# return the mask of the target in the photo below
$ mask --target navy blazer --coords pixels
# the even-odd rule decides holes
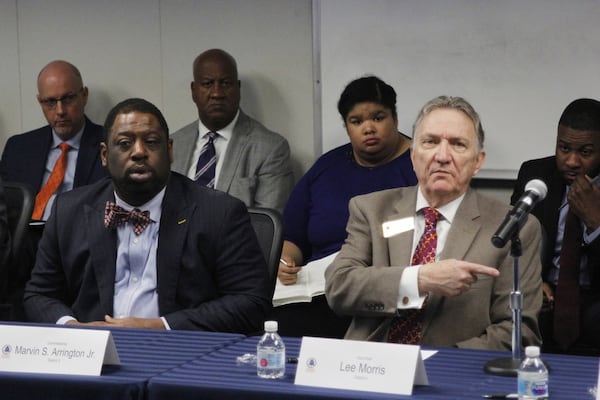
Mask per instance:
[[[160,316],[164,316],[171,328],[247,333],[259,330],[271,306],[269,277],[264,259],[245,206],[242,202],[222,192],[203,187],[183,176],[173,172],[169,180],[162,205],[157,254],[157,286]],[[24,303],[27,319],[37,322],[54,323],[62,316],[70,315],[82,322],[103,320],[105,314],[112,315],[117,251],[117,231],[105,228],[103,222],[106,201],[114,201],[113,182],[108,178],[94,184],[64,193],[57,197],[42,237],[31,279],[26,286]]]
[[[3,180],[25,183],[31,186],[37,193],[41,188],[50,146],[52,142],[52,128],[47,125],[38,129],[10,137],[5,145],[0,163],[0,174]],[[73,186],[74,188],[92,183],[108,175],[107,170],[102,166],[100,158],[100,145],[103,135],[103,127],[92,122],[85,116],[85,128],[82,135],[77,160]]]
[[[545,234],[542,255],[542,279],[547,282],[548,272],[552,264],[557,235],[559,216],[559,210],[566,187],[566,182],[558,170],[555,156],[525,161],[520,168],[510,203],[515,204],[523,194],[525,185],[532,179],[540,179],[546,183],[548,190],[546,198],[535,205],[531,213],[536,216],[542,225]],[[600,266],[600,237],[582,248],[587,253],[591,283],[594,288],[600,288],[600,275],[598,270]]]

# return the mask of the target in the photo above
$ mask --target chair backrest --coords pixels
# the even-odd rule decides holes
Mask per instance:
[[[3,182],[7,211],[8,223],[11,234],[11,250],[10,259],[15,260],[19,257],[23,244],[24,239],[34,206],[34,192],[30,186],[22,183],[12,182]]]
[[[266,260],[269,271],[271,275],[272,289],[274,292],[283,242],[283,220],[281,215],[277,210],[265,208],[249,207],[248,209],[253,227],[256,233],[261,249]]]

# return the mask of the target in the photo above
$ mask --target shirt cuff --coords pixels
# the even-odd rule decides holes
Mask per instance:
[[[70,316],[63,316],[55,323],[58,325],[65,325],[67,322],[75,320],[76,322],[76,320],[74,317]]]
[[[171,330],[171,329],[165,317],[160,317],[160,318],[162,321],[164,325],[166,330]]]
[[[404,269],[400,280],[398,301],[397,308],[400,309],[416,309],[421,308],[426,297],[427,296],[420,296],[418,286],[418,277],[419,265],[415,266],[409,266]]]

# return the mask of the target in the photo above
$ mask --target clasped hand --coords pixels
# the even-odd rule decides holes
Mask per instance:
[[[577,175],[571,186],[567,198],[570,210],[584,222],[589,231],[593,231],[600,226],[600,209],[597,204],[600,204],[600,186],[596,183],[592,182],[592,179],[586,175]]]
[[[81,322],[74,320],[68,321],[66,325],[89,326],[96,326],[119,327],[135,328],[156,329],[166,329],[161,318],[136,318],[132,317],[120,318],[114,318],[106,314],[104,321]]]

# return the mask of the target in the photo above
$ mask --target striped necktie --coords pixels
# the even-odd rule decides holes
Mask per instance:
[[[217,136],[216,132],[208,132],[208,141],[202,148],[198,160],[194,180],[202,185],[212,188],[214,188],[215,181],[216,161],[216,152],[214,144],[214,141]]]
[[[422,329],[422,314],[423,308],[419,309],[413,309],[399,310],[397,315],[392,321],[388,335],[388,342],[407,344],[419,344],[421,339]],[[440,214],[436,209],[429,207],[423,209],[425,221],[425,229],[416,247],[411,261],[411,265],[419,265],[431,263],[435,261],[437,242],[437,234],[436,227]]]

